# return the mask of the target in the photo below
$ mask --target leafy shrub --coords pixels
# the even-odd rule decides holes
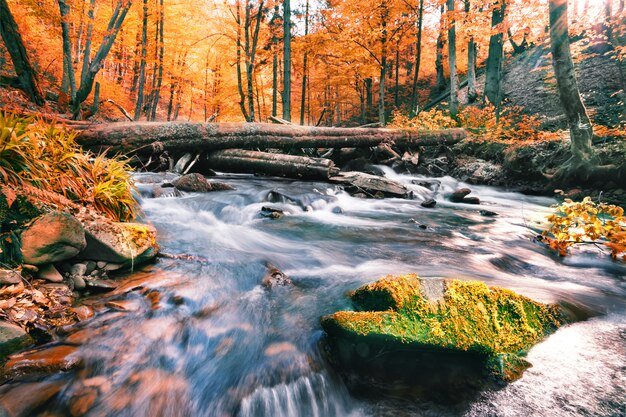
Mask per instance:
[[[4,115],[0,114],[0,189],[10,206],[18,196],[24,196],[32,202],[55,207],[76,209],[80,206],[91,207],[115,221],[130,221],[137,215],[138,205],[133,196],[134,185],[129,174],[130,168],[125,161],[119,158],[106,159],[104,155],[95,155],[81,150],[75,142],[76,133],[42,121],[30,118],[23,118],[8,114]]]
[[[611,250],[611,256],[615,259],[621,256],[626,261],[626,219],[623,208],[613,205],[593,202],[590,197],[585,197],[582,202],[574,202],[568,199],[561,205],[555,207],[555,213],[549,216],[550,226],[542,235],[552,249],[558,251],[561,256],[566,256],[568,250],[572,245],[581,244],[603,244]]]
[[[451,117],[448,112],[434,108],[428,111],[421,112],[413,118],[411,118],[404,112],[400,110],[395,110],[392,114],[392,120],[389,127],[396,128],[423,130],[434,130],[458,127],[458,122]]]

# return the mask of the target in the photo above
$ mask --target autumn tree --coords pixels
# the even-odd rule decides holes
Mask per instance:
[[[283,119],[287,121],[291,121],[291,7],[290,0],[283,0],[283,7],[283,69],[284,73],[283,78]]]
[[[455,0],[447,0],[448,18],[448,35],[450,79],[450,100],[449,107],[452,118],[457,118],[459,108],[458,95],[458,86],[456,54],[456,21]]]
[[[16,22],[8,6],[6,0],[0,0],[0,34],[10,55],[17,75],[16,80],[16,84],[29,95],[36,104],[41,105],[45,103],[43,92],[39,86],[37,73],[30,60]]]

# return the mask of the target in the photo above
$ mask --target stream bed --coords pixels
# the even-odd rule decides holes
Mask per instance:
[[[414,190],[417,200],[355,198],[329,184],[233,175],[219,179],[235,186],[237,190],[142,200],[145,219],[156,226],[162,251],[170,256],[127,276],[118,290],[85,300],[96,310],[96,317],[84,323],[78,331],[54,343],[78,346],[74,354],[83,364],[77,369],[45,377],[44,381],[63,385],[53,402],[34,414],[44,416],[68,415],[148,417],[161,416],[235,417],[520,416],[626,416],[626,266],[592,250],[561,259],[533,239],[543,227],[553,199],[530,197],[486,187],[470,186],[482,205],[454,204],[442,197],[462,184],[450,178],[442,178],[435,209],[422,208],[419,203],[431,193],[415,183],[418,178],[386,173]],[[327,364],[320,349],[320,316],[350,307],[345,293],[385,275],[412,272],[424,277],[445,277],[477,280],[511,289],[541,302],[561,302],[585,320],[565,326],[530,351],[527,358],[533,365],[520,379],[499,390],[480,393],[474,399],[451,405],[409,399],[377,398],[351,393]],[[294,285],[268,289],[260,285],[270,263],[292,278]],[[283,210],[286,215],[275,220],[259,216],[263,206]],[[154,182],[155,174],[137,174],[139,185]],[[484,216],[480,210],[495,212],[498,216]]]

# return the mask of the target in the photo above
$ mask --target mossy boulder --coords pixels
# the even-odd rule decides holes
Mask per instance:
[[[403,379],[410,384],[424,378],[450,386],[482,378],[508,382],[516,379],[531,365],[522,358],[527,350],[561,325],[563,320],[557,307],[539,303],[508,290],[496,287],[489,287],[483,283],[438,279],[422,279],[415,275],[389,276],[360,288],[352,293],[350,297],[356,311],[341,311],[322,318],[321,323],[328,337],[331,361],[340,368],[376,378]]]
[[[124,266],[137,266],[148,262],[155,258],[159,249],[156,239],[156,229],[152,226],[147,224],[114,222],[101,218],[100,219],[83,222],[87,244],[85,249],[78,255],[78,259],[109,262]]]

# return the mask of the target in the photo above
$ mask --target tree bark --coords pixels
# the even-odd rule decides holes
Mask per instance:
[[[138,86],[136,104],[134,116],[134,120],[137,121],[141,116],[144,97],[144,93],[146,74],[147,43],[147,31],[148,9],[148,0],[143,0],[142,30],[141,45],[141,58],[139,74]]]
[[[11,58],[18,78],[20,82],[21,87],[36,104],[41,105],[45,104],[44,95],[39,85],[37,73],[30,60],[16,23],[11,13],[6,0],[0,0],[0,33]]]
[[[568,7],[567,0],[550,0],[549,4],[550,18],[550,34],[553,65],[560,99],[570,127],[571,147],[571,157],[552,177],[553,184],[584,183],[613,180],[618,183],[626,181],[626,162],[622,161],[619,167],[611,165],[605,166],[598,166],[599,159],[592,147],[593,128],[580,95],[570,49],[568,25]]]
[[[423,16],[424,0],[420,0],[417,24],[416,54],[415,58],[413,79],[411,100],[410,115],[412,117],[416,116],[419,111],[418,89],[417,88],[421,61],[422,45]]]
[[[436,58],[435,62],[436,72],[436,79],[435,90],[438,94],[445,89],[445,81],[443,61],[444,37],[444,27],[445,11],[444,6],[441,6],[441,15],[439,31],[436,44]]]
[[[70,92],[70,101],[74,102],[76,98],[76,88],[75,75],[72,57],[72,48],[70,36],[70,29],[68,19],[69,19],[70,9],[65,0],[58,0],[61,20],[62,40],[63,56],[64,74],[65,72],[64,79],[67,75],[67,82]]]
[[[158,122],[145,122],[133,123],[123,122],[98,125],[82,125],[77,129],[82,133],[76,141],[84,147],[94,150],[108,150],[112,152],[150,154],[155,150],[182,151],[191,151],[229,149],[254,149],[258,148],[273,149],[326,148],[372,147],[384,142],[393,142],[398,146],[424,146],[456,143],[467,136],[464,129],[452,129],[437,131],[409,131],[398,129],[332,128],[258,123],[227,123],[211,124],[180,122],[176,123]]]
[[[325,180],[338,173],[339,169],[335,167],[333,162],[327,159],[306,157],[237,149],[228,149],[211,153],[207,155],[206,161],[212,169],[220,171],[240,173],[251,173],[284,177]]]
[[[380,77],[379,84],[379,122],[382,126],[386,125],[385,93],[385,91],[387,64],[387,21],[388,17],[387,0],[382,0],[381,7],[381,26],[382,30],[381,43]]]
[[[305,124],[306,98],[308,75],[308,50],[305,49],[303,60],[303,75],[301,97],[300,120],[300,124],[303,125]],[[309,30],[309,0],[306,0],[305,11],[305,38],[308,34]]]
[[[477,51],[477,46],[473,36],[470,36],[468,43],[468,56],[467,87],[468,85],[467,99],[468,105],[473,103],[477,100],[478,92],[477,94],[476,79]],[[470,13],[471,9],[471,0],[465,0],[465,9],[466,15]]]
[[[156,120],[156,115],[160,98],[160,93],[162,85],[163,74],[164,58],[164,0],[160,0],[159,21],[160,19],[159,32],[159,54],[158,58],[159,62],[158,67],[157,83],[154,94],[154,99],[152,105],[151,115],[150,120]]]
[[[459,105],[458,98],[458,82],[456,62],[456,23],[455,0],[447,0],[447,4],[449,17],[448,41],[449,53],[450,83],[450,101],[449,106],[451,117],[455,119],[457,118]]]
[[[506,10],[506,0],[498,0],[497,4],[495,4],[492,13],[492,34],[490,38],[488,57],[486,65],[485,95],[489,102],[495,106],[497,114],[499,112],[500,104],[502,100],[502,63],[504,55],[503,44],[503,34],[499,27],[503,22]]]
[[[73,103],[73,116],[76,120],[80,115],[80,105],[87,99],[93,88],[95,78],[102,66],[103,62],[107,56],[111,48],[132,3],[131,1],[125,0],[119,0],[114,10],[108,25],[107,30],[100,46],[89,66],[89,70],[87,71],[86,78],[81,80],[81,84],[76,93],[76,97]]]
[[[568,32],[568,12],[567,0],[550,0],[550,27],[551,49],[559,96],[569,124],[571,137],[571,149],[573,157],[584,161],[593,159],[592,139],[593,135],[592,125],[580,95],[571,54]]]
[[[284,62],[283,91],[283,119],[291,122],[291,9],[290,0],[283,0],[284,15],[283,19],[284,35],[284,49],[283,56]]]

